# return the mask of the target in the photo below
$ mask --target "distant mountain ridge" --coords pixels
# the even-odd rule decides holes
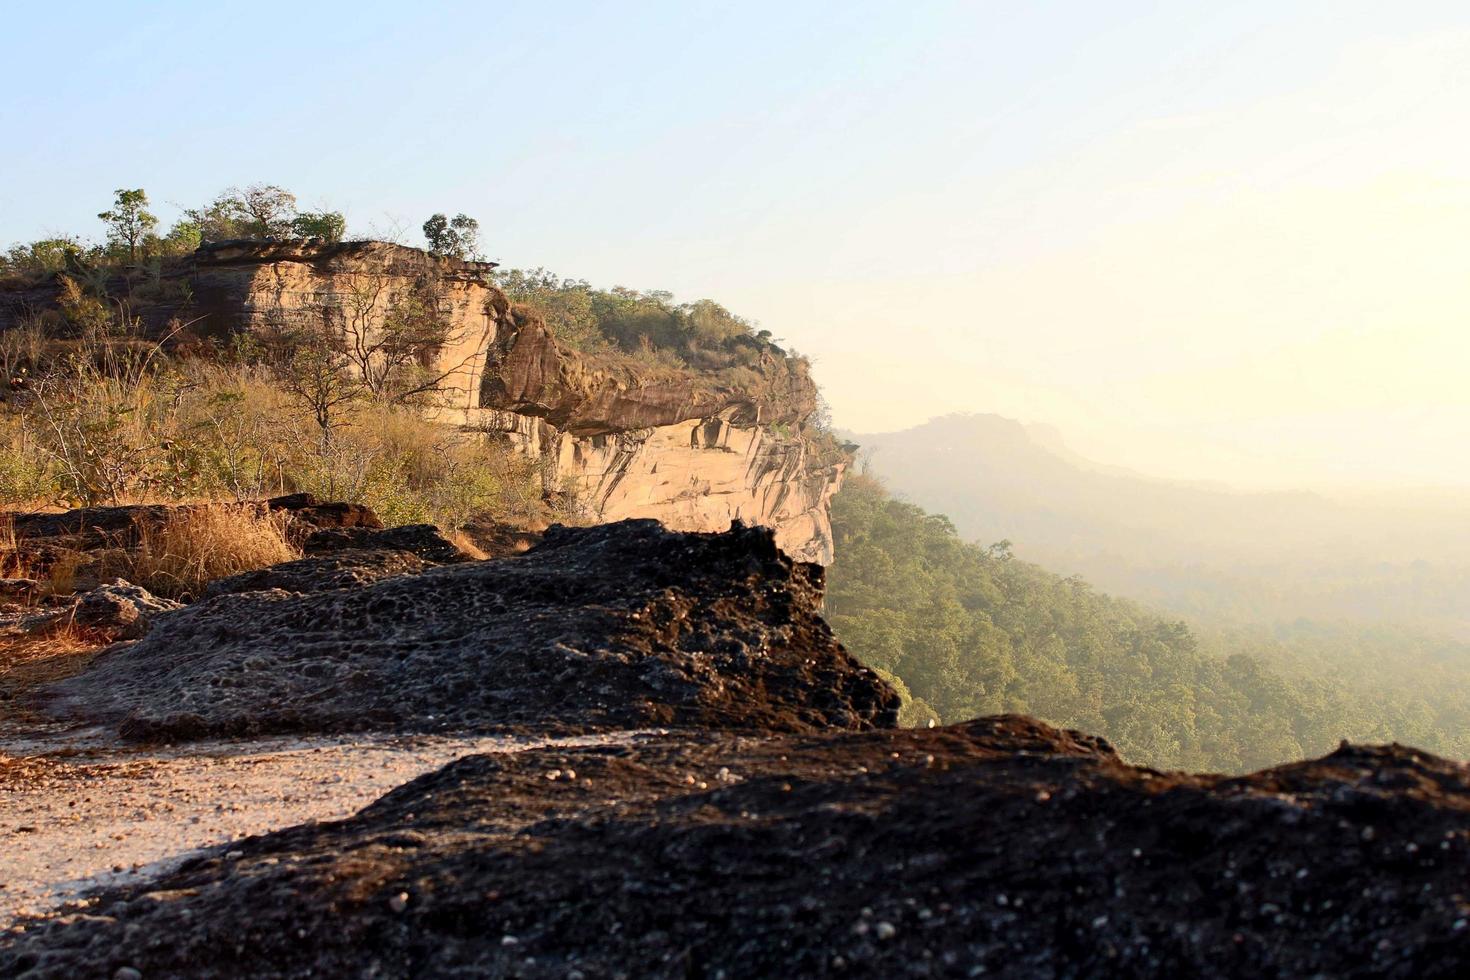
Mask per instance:
[[[1353,500],[1311,492],[1246,492],[1156,478],[1088,460],[1071,451],[1058,430],[994,415],[949,415],[894,433],[854,434],[864,466],[898,494],[952,519],[962,536],[985,543],[1009,539],[1020,556],[1062,573],[1080,573],[1102,588],[1150,602],[1177,613],[1259,622],[1308,617],[1407,622],[1470,635],[1470,496],[1451,493]]]

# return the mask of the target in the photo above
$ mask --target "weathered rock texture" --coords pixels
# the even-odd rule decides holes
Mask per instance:
[[[413,553],[379,582],[335,567],[314,570],[331,577],[323,590],[294,562],[259,574],[262,584],[291,588],[223,594],[154,618],[147,637],[101,655],[86,672],[56,687],[55,714],[117,725],[126,736],[156,738],[347,730],[468,731],[527,726],[590,729],[672,725],[793,731],[894,725],[898,703],[895,692],[848,656],[819,615],[822,568],[794,561],[776,549],[770,529],[737,527],[720,534],[673,534],[653,521],[628,521],[588,528],[550,528],[537,548],[521,557],[417,569]]]
[[[148,978],[241,976],[528,977],[1150,977],[1463,976],[1470,966],[1465,877],[1470,870],[1470,790],[1464,767],[1404,748],[1359,748],[1237,779],[1164,774],[1124,765],[1104,742],[1016,717],[999,717],[942,729],[759,739],[719,734],[684,734],[622,746],[471,756],[393,791],[347,821],[301,827],[231,845],[152,883],[106,894],[87,914],[61,918],[0,940],[0,975],[27,977],[109,976],[126,967]]]
[[[54,614],[60,621],[82,629],[119,639],[135,639],[146,634],[154,620],[162,614],[182,608],[181,603],[153,595],[143,588],[121,579],[115,579],[81,595],[72,608],[61,610]]]
[[[431,525],[409,525],[386,529],[359,527],[332,528],[315,531],[304,540],[304,558],[215,580],[206,587],[205,598],[228,594],[277,590],[297,593],[320,592],[366,585],[389,578],[421,572],[432,566],[465,562],[471,559]]]
[[[438,258],[417,250],[383,242],[324,243],[313,241],[227,242],[203,247],[190,259],[165,270],[162,288],[132,295],[137,314],[157,332],[170,321],[191,323],[191,332],[220,338],[241,332],[268,332],[381,317],[392,302],[412,291],[431,296],[450,327],[450,340],[426,366],[442,378],[443,402],[433,413],[442,421],[508,439],[525,452],[539,456],[546,490],[575,495],[594,521],[651,516],[678,530],[716,531],[734,519],[775,528],[780,546],[802,560],[830,563],[832,553],[828,506],[847,462],[843,453],[820,447],[803,427],[816,408],[816,389],[803,363],[765,348],[756,367],[718,375],[641,368],[625,358],[587,358],[561,347],[539,319],[513,307],[488,276],[494,264]],[[0,292],[0,331],[30,312],[54,306],[54,286]]]
[[[738,378],[667,372],[646,375],[616,358],[587,358],[561,348],[541,321],[512,310],[505,316],[487,358],[479,411],[465,414],[466,425],[503,435],[544,461],[547,486],[572,493],[599,521],[651,516],[677,529],[706,530],[726,526],[732,518],[772,526],[781,547],[802,560],[830,563],[832,555],[829,502],[839,486],[847,457],[810,436],[803,427],[816,409],[816,389],[804,363],[765,351],[756,369],[739,372]]]

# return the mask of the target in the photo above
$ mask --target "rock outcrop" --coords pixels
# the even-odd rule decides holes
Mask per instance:
[[[225,580],[212,598],[155,617],[146,637],[101,654],[85,672],[55,687],[52,711],[58,716],[113,725],[130,737],[170,739],[291,732],[392,731],[498,731],[523,727],[592,730],[666,725],[787,731],[893,726],[899,698],[884,682],[848,656],[819,615],[822,567],[796,562],[777,549],[771,529],[736,526],[721,534],[674,533],[647,519],[583,528],[552,527],[534,549],[520,557],[426,567],[414,552],[357,549],[358,564],[312,566],[308,563],[354,554],[351,549]],[[391,539],[396,530],[368,536]]]
[[[86,913],[58,918],[0,939],[0,975],[32,978],[137,975],[152,978],[215,976],[777,977],[1153,977],[1460,976],[1470,967],[1464,876],[1470,869],[1470,788],[1464,767],[1401,747],[1353,749],[1237,779],[1160,773],[1123,764],[1104,742],[1016,717],[999,717],[941,729],[758,738],[690,732],[621,745],[467,757],[393,791],[349,820],[301,827],[228,845],[145,885],[105,893]]]
[[[432,566],[464,562],[472,559],[430,525],[409,525],[386,529],[351,527],[320,529],[307,536],[302,546],[303,558],[214,580],[205,589],[204,598],[228,594],[274,590],[298,593],[319,592],[363,586],[388,578],[421,572]]]
[[[159,615],[182,608],[181,603],[153,595],[143,588],[121,579],[114,579],[82,594],[73,607],[54,613],[58,620],[80,629],[102,634],[112,639],[135,639],[146,634]]]
[[[547,493],[573,496],[593,521],[649,516],[677,530],[717,531],[735,519],[774,528],[781,548],[801,560],[830,563],[832,551],[828,506],[848,459],[804,428],[816,407],[816,388],[803,363],[764,345],[757,366],[719,374],[638,367],[625,357],[586,357],[562,347],[540,319],[514,307],[489,278],[495,264],[442,258],[388,242],[229,241],[202,247],[190,259],[168,267],[152,290],[133,290],[131,304],[137,316],[157,334],[171,323],[189,323],[191,333],[216,338],[379,320],[392,304],[413,293],[435,306],[448,326],[448,341],[425,367],[441,378],[441,403],[432,413],[441,421],[505,439],[537,458]],[[0,332],[27,314],[55,306],[55,287],[0,291]],[[113,290],[121,296],[131,288],[119,281]]]

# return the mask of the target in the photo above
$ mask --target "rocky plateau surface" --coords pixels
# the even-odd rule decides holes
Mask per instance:
[[[896,730],[896,695],[844,651],[819,616],[822,568],[783,555],[766,527],[679,534],[648,520],[549,530],[523,555],[473,561],[428,527],[379,529],[368,513],[329,508],[302,534],[304,558],[228,580],[184,607],[150,610],[141,637],[86,652],[75,670],[34,673],[34,662],[0,659],[0,869],[16,916],[0,935],[0,978],[306,977],[1154,977],[1459,977],[1470,967],[1470,768],[1407,748],[1345,746],[1331,755],[1238,778],[1161,772],[1125,764],[1103,740],[1013,715],[924,730]],[[74,516],[49,528],[64,537],[86,533]]]
[[[1330,756],[1237,779],[1160,773],[1124,765],[1104,742],[1016,717],[999,717],[941,729],[760,737],[705,732],[637,743],[468,756],[393,791],[349,819],[251,838],[193,859],[168,875],[104,892],[86,911],[39,923],[0,942],[0,973],[19,976],[336,976],[448,977],[1093,976],[1462,976],[1467,966],[1467,784],[1463,767],[1406,749],[1345,748]]]
[[[844,651],[819,615],[822,567],[793,561],[777,549],[770,529],[736,526],[722,534],[672,533],[653,520],[581,528],[552,527],[524,557],[417,567],[388,565],[386,578],[365,583],[336,567],[312,567],[333,557],[307,559],[219,583],[222,593],[154,618],[146,636],[98,655],[87,671],[52,688],[50,714],[116,726],[125,737],[147,739],[364,730],[493,731],[551,722],[568,728],[599,729],[670,725],[794,731],[893,725],[898,696]],[[326,574],[332,587],[318,589],[297,580]]]

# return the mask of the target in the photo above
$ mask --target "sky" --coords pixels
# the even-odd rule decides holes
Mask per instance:
[[[489,258],[612,285],[668,289],[682,299],[715,298],[811,357],[838,426],[858,432],[897,430],[949,412],[990,412],[1057,426],[1079,453],[1147,473],[1257,487],[1470,486],[1470,124],[1470,6],[1461,2],[911,2],[345,3],[74,3],[4,5],[0,71],[9,94],[0,106],[0,245],[66,231],[100,238],[97,217],[117,187],[145,187],[165,223],[231,185],[279,183],[307,204],[344,210],[350,231],[418,239],[418,225],[436,210],[478,217]]]

